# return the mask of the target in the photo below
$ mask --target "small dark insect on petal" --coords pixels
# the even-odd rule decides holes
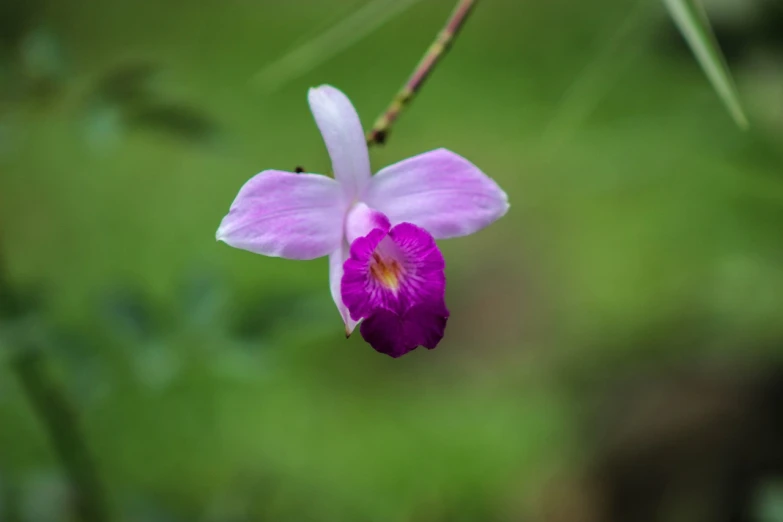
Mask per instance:
[[[296,173],[304,173],[305,171],[304,167],[300,166],[297,166],[294,171]]]

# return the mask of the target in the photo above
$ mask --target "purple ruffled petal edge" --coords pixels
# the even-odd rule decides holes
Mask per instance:
[[[444,336],[449,314],[446,305],[442,302],[421,303],[413,306],[401,315],[386,309],[380,309],[372,314],[361,323],[360,331],[364,339],[378,352],[397,358],[421,346],[431,349],[435,348]]]

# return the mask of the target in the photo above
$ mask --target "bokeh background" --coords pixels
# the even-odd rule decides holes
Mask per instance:
[[[437,146],[451,148],[477,164],[508,192],[512,209],[503,219],[475,236],[444,241],[451,317],[445,340],[433,351],[420,349],[396,361],[375,352],[357,335],[347,340],[328,291],[326,259],[298,262],[264,258],[214,242],[215,229],[242,183],[264,168],[329,172],[329,159],[306,104],[306,88],[328,82],[349,94],[367,127],[386,106],[447,18],[454,0],[110,0],[0,0],[0,520],[24,522],[81,520],[162,522],[317,521],[441,522],[454,521],[783,521],[783,6],[774,0],[716,0],[705,2],[752,123],[745,133],[734,124],[658,0],[487,0],[479,2],[453,49],[371,159],[375,169]]]

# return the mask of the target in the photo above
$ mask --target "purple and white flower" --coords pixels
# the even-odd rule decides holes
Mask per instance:
[[[443,336],[448,314],[445,304],[444,260],[434,240],[473,234],[503,216],[508,208],[507,196],[498,185],[467,160],[443,148],[411,157],[371,174],[368,150],[359,116],[344,93],[328,85],[309,90],[308,101],[333,163],[334,178],[316,174],[302,174],[273,170],[262,171],[243,185],[222,222],[215,236],[229,245],[263,255],[301,260],[329,256],[331,294],[344,321],[347,336],[361,320],[361,335],[377,350],[397,358],[420,345],[433,349]]]

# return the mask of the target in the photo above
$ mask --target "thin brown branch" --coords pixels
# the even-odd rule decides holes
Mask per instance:
[[[476,0],[459,0],[446,23],[403,87],[397,94],[384,112],[376,121],[372,128],[367,134],[367,140],[368,146],[384,144],[392,126],[402,111],[413,99],[434,69],[437,64],[447,53],[476,3]]]

